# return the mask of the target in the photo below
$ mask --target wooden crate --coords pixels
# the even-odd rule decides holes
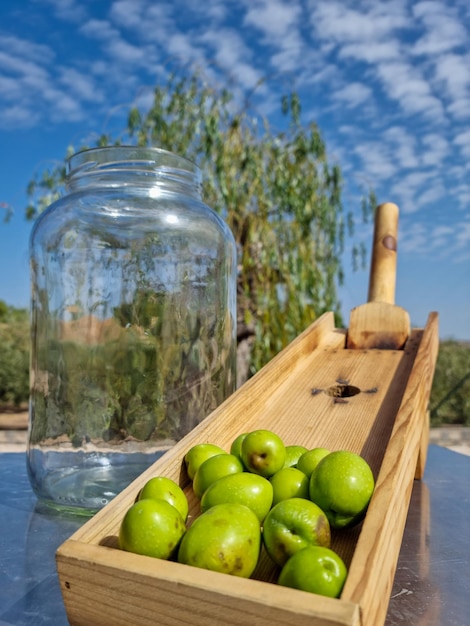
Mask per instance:
[[[413,329],[403,350],[351,350],[345,348],[346,330],[335,328],[332,314],[327,312],[198,426],[58,548],[56,559],[63,597],[71,625],[190,624],[203,626],[240,625],[379,626],[384,623],[397,562],[414,478],[421,478],[424,470],[428,437],[428,404],[438,347],[438,315],[430,313],[425,329]],[[376,488],[365,519],[359,527],[333,534],[332,546],[347,563],[349,574],[340,599],[334,599],[278,586],[275,582],[278,571],[264,552],[253,578],[245,579],[121,551],[117,547],[118,529],[124,514],[145,482],[152,476],[165,475],[179,482],[190,498],[190,517],[198,516],[200,506],[193,495],[182,461],[187,450],[196,443],[213,442],[227,449],[237,434],[258,428],[271,429],[281,436],[285,443],[351,450],[361,454],[371,464],[376,480]],[[353,387],[361,392],[346,397]]]

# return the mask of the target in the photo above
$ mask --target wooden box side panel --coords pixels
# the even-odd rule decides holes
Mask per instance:
[[[349,602],[317,596],[312,604],[312,594],[250,580],[236,578],[236,585],[231,585],[232,577],[169,562],[127,554],[125,569],[121,568],[115,551],[68,541],[58,551],[57,562],[65,605],[71,626],[126,626],[130,624],[148,626],[156,624],[173,625],[185,623],[203,626],[245,626],[250,623],[259,626],[290,626],[294,623],[299,626],[360,626],[359,607]]]
[[[438,349],[438,317],[436,313],[432,313],[424,330],[412,371],[409,378],[386,451],[374,493],[356,548],[342,597],[361,606],[364,626],[377,626],[384,623],[402,540],[423,432],[428,415],[427,410]]]

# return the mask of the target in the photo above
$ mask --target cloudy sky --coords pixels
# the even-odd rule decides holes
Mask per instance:
[[[358,211],[361,194],[373,186],[379,201],[395,201],[401,208],[396,302],[410,311],[413,326],[424,326],[429,311],[439,310],[441,336],[470,340],[470,8],[468,0],[209,0],[200,3],[193,0],[2,0],[0,12],[0,211],[15,210],[9,224],[0,223],[0,299],[16,306],[28,306],[29,297],[27,244],[31,224],[24,220],[25,190],[34,173],[63,160],[68,145],[78,145],[108,131],[117,136],[125,127],[126,114],[132,105],[148,106],[154,85],[165,82],[170,67],[201,68],[211,80],[226,83],[240,98],[250,93],[253,107],[277,125],[280,96],[294,88],[302,99],[304,124],[316,120],[326,142],[330,163],[339,163],[344,177],[343,203],[346,211]],[[346,283],[340,294],[346,321],[351,307],[366,301],[368,272],[352,273],[345,257]],[[371,243],[369,225],[359,230],[356,239]]]

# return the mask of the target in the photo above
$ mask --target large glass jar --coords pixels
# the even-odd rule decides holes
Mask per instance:
[[[101,508],[150,464],[203,419],[234,390],[236,382],[236,248],[232,234],[222,219],[200,199],[201,178],[198,167],[184,158],[159,149],[123,146],[92,149],[76,154],[69,161],[65,196],[44,211],[33,227],[30,243],[32,287],[31,313],[32,329],[30,420],[27,459],[29,478],[38,498],[58,508],[88,511]]]

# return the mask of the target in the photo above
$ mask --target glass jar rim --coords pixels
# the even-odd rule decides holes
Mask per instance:
[[[67,164],[66,187],[69,191],[75,191],[91,186],[107,188],[119,186],[132,186],[147,187],[172,185],[174,190],[178,187],[188,193],[200,195],[202,187],[202,172],[196,163],[175,153],[156,147],[121,145],[86,149],[69,157]]]
[[[90,148],[72,154],[67,160],[68,168],[68,175],[73,177],[75,173],[79,173],[95,169],[110,169],[114,168],[137,169],[151,171],[157,168],[182,171],[196,176],[200,176],[200,169],[194,161],[167,150],[151,146],[117,145],[119,146],[110,146]]]

